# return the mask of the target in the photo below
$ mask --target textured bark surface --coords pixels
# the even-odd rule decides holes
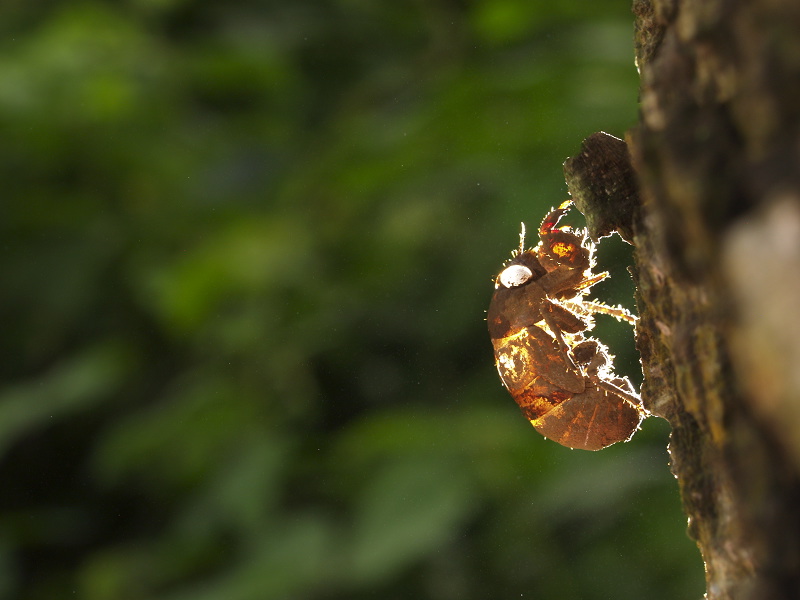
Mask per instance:
[[[621,141],[597,133],[565,167],[570,190],[598,236],[616,228],[635,245],[637,303],[641,318],[636,331],[644,371],[643,402],[650,411],[669,420],[673,428],[670,446],[672,468],[680,485],[691,536],[698,542],[706,564],[708,598],[714,600],[800,598],[800,255],[800,4],[794,0],[725,1],[721,0],[636,0],[636,55],[641,77],[641,122],[626,136],[633,176]],[[590,173],[614,168],[632,183],[619,192]]]

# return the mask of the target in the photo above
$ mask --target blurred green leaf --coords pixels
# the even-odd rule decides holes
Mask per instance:
[[[326,520],[312,514],[299,515],[284,523],[262,531],[256,544],[246,549],[230,569],[223,576],[200,577],[200,583],[188,586],[186,590],[159,596],[162,600],[276,600],[306,593],[320,587],[326,578],[331,577],[330,558],[337,551],[331,529]]]
[[[452,462],[430,458],[423,460],[406,460],[387,465],[371,480],[356,505],[356,520],[354,530],[353,575],[359,582],[373,582],[387,577],[426,555],[456,534],[457,528],[475,508],[475,499],[469,482],[462,471],[452,468]]]
[[[116,344],[104,342],[67,358],[36,379],[10,387],[6,387],[0,395],[0,454],[4,454],[13,443],[23,436],[50,426],[59,420],[82,411],[87,411],[108,399],[109,394],[117,390],[132,366],[126,353]]]

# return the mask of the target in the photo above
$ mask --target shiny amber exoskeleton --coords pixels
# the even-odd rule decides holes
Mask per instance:
[[[585,301],[583,297],[591,286],[607,277],[608,273],[592,274],[594,246],[584,232],[557,227],[559,220],[569,209],[570,202],[565,202],[546,216],[539,229],[540,241],[536,248],[525,250],[522,235],[520,246],[495,280],[495,288],[487,318],[497,366],[502,382],[535,428],[545,436],[567,447],[596,450],[632,437],[646,413],[628,380],[614,376],[611,359],[602,343],[583,335],[592,325],[592,313],[600,312],[633,322],[633,317],[623,309]]]

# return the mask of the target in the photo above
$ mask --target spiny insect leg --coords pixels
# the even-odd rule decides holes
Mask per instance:
[[[613,317],[621,321],[625,321],[632,324],[637,323],[637,317],[633,315],[625,308],[621,306],[611,306],[598,301],[588,301],[572,302],[568,300],[563,302],[578,312],[605,314]]]
[[[568,212],[572,202],[571,200],[567,200],[561,203],[558,208],[554,209],[545,217],[540,226],[539,231],[540,237],[551,233],[563,216]]]
[[[622,398],[643,415],[649,415],[649,413],[642,405],[639,397],[626,391],[610,382],[603,379],[596,375],[589,375],[589,378],[599,387]]]
[[[577,285],[573,288],[577,291],[581,291],[587,289],[600,282],[604,280],[610,276],[609,272],[606,271],[595,275],[582,281]]]

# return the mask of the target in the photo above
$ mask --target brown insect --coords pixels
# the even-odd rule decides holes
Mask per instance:
[[[495,353],[496,365],[502,381],[533,426],[545,436],[567,447],[597,450],[617,442],[630,439],[647,413],[629,381],[614,375],[611,358],[603,344],[583,334],[593,326],[593,313],[604,313],[632,323],[636,320],[623,308],[585,300],[584,296],[592,286],[609,276],[606,272],[594,274],[594,245],[584,231],[556,226],[568,211],[572,201],[566,201],[547,215],[539,228],[540,243],[534,248],[526,250],[524,246],[524,225],[520,240],[520,245],[495,280],[495,290],[488,312],[488,326]]]

